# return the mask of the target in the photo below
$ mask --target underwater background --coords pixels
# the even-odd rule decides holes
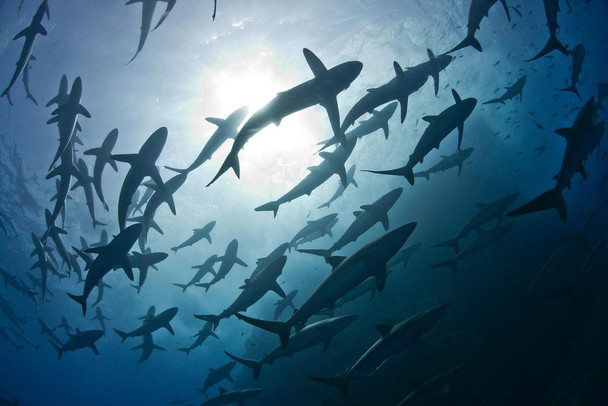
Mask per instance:
[[[97,287],[89,297],[86,314],[66,293],[80,294],[83,288],[74,269],[69,273],[50,238],[58,275],[49,274],[45,301],[40,287],[31,284],[42,275],[34,265],[32,233],[40,238],[47,229],[44,211],[54,209],[55,179],[45,179],[58,147],[58,126],[48,123],[57,105],[46,107],[66,75],[70,89],[77,76],[83,81],[81,103],[92,117],[78,116],[80,145],[73,142],[76,158],[84,159],[92,176],[95,157],[82,152],[99,147],[110,131],[119,129],[113,154],[135,154],[154,131],[165,126],[169,134],[156,164],[164,182],[177,174],[166,167],[188,168],[217,127],[205,117],[224,117],[246,105],[249,118],[279,93],[315,78],[301,50],[309,48],[328,69],[348,61],[361,61],[363,70],[337,98],[341,120],[364,95],[395,78],[394,60],[404,69],[429,62],[428,48],[439,57],[466,38],[471,0],[219,1],[214,21],[213,1],[178,0],[132,61],[141,35],[142,5],[96,0],[48,0],[49,16],[41,16],[47,35],[38,35],[28,69],[29,89],[37,104],[27,99],[20,75],[0,107],[0,268],[23,281],[20,292],[3,278],[0,350],[0,398],[25,405],[198,404],[208,399],[200,392],[210,371],[233,361],[223,351],[248,359],[259,359],[280,344],[277,336],[233,317],[225,318],[202,344],[185,354],[207,323],[193,315],[217,315],[234,301],[256,267],[256,261],[292,239],[308,222],[336,212],[338,220],[330,234],[301,244],[297,249],[328,249],[357,218],[352,214],[398,187],[404,190],[388,214],[388,231],[414,221],[418,225],[403,247],[421,244],[406,265],[393,265],[382,292],[368,293],[330,312],[332,316],[358,315],[358,319],[334,337],[326,350],[321,344],[264,366],[257,381],[248,367],[235,363],[228,379],[206,389],[210,399],[229,389],[263,388],[247,405],[396,405],[431,378],[457,365],[465,365],[420,405],[608,405],[608,306],[606,276],[608,269],[608,170],[605,140],[585,160],[586,180],[577,173],[563,193],[569,215],[564,223],[555,209],[502,219],[501,225],[515,223],[479,251],[459,261],[457,269],[432,266],[455,257],[454,249],[434,246],[454,237],[481,206],[519,192],[511,211],[556,185],[567,141],[553,131],[572,126],[584,103],[592,97],[598,103],[606,89],[608,1],[507,1],[510,22],[501,2],[494,3],[475,34],[484,51],[468,47],[449,53],[455,58],[440,73],[437,95],[432,76],[410,94],[404,122],[399,104],[388,122],[388,139],[381,128],[358,141],[344,167],[356,166],[355,183],[327,207],[323,207],[340,185],[340,176],[333,176],[310,193],[281,205],[276,215],[255,209],[284,195],[323,161],[317,144],[334,136],[326,110],[318,105],[296,112],[260,130],[239,154],[240,179],[230,170],[206,188],[230,151],[232,140],[222,145],[205,164],[189,172],[183,185],[173,195],[177,215],[162,203],[153,218],[164,233],[149,230],[146,247],[169,256],[152,268],[139,292],[122,270],[110,271],[102,280],[109,285],[96,307]],[[465,121],[461,148],[474,148],[461,167],[416,178],[414,186],[401,176],[383,176],[362,170],[386,170],[404,166],[429,124],[423,117],[437,115],[455,103],[452,88],[463,98],[477,98],[477,105]],[[119,195],[130,165],[117,161],[118,172],[106,165],[102,185],[108,211],[94,194],[95,228],[82,189],[72,190],[65,204],[65,223],[58,217],[55,224],[68,233],[60,236],[68,250],[99,241],[103,229],[111,239],[120,232],[117,214]],[[308,379],[342,374],[380,337],[376,325],[392,325],[447,301],[449,308],[435,325],[351,382],[347,399],[339,389]],[[9,85],[25,39],[12,39],[35,18],[40,1],[0,1],[0,86]],[[322,257],[288,249],[286,264],[276,282],[286,294],[298,290],[292,302],[298,309],[332,270]],[[152,333],[154,344],[163,347],[139,364],[141,336],[123,341],[113,330],[132,331],[152,305],[158,313],[176,306],[179,310],[170,323],[175,335],[163,328]],[[225,278],[209,288],[173,286],[191,281],[197,266],[214,254],[221,258],[233,239],[238,241],[238,258],[248,266],[235,264]],[[53,328],[62,345],[69,339],[61,318],[76,330],[100,330],[95,308],[103,308],[105,335],[95,343],[99,356],[87,348],[58,355],[48,335],[41,333],[41,320]],[[531,62],[549,39],[546,9],[559,3],[557,38],[570,50],[583,43],[584,57],[576,93],[559,91],[572,83],[573,56],[554,51]],[[415,167],[414,172],[426,170],[459,148],[455,129]],[[348,256],[387,233],[380,221],[333,255]],[[272,321],[279,296],[271,290],[242,314]],[[522,95],[501,103],[482,104],[496,98],[526,74]],[[214,220],[210,237],[173,253],[173,249]],[[460,246],[495,228],[495,219],[471,232]],[[151,28],[155,26],[168,3],[158,1]],[[294,310],[288,306],[278,319],[287,320]],[[310,319],[310,323],[330,316],[326,311]],[[597,121],[606,118],[602,108],[597,107]],[[373,116],[366,113],[349,130]],[[34,344],[29,345],[13,332],[19,332]],[[142,251],[137,242],[130,251]]]

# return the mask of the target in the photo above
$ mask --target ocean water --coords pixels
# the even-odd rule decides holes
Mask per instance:
[[[193,315],[220,314],[242,291],[258,260],[295,236],[308,222],[336,212],[338,219],[330,234],[300,245],[298,249],[327,249],[342,236],[360,212],[395,187],[404,189],[388,213],[388,232],[413,221],[418,225],[403,247],[421,243],[406,266],[392,266],[383,291],[368,294],[333,310],[333,316],[358,315],[356,321],[333,337],[329,346],[317,345],[263,367],[257,381],[248,367],[236,363],[227,379],[206,389],[210,400],[224,390],[263,388],[246,405],[397,405],[424,382],[461,363],[463,367],[416,405],[608,405],[607,375],[608,302],[606,298],[608,169],[604,140],[585,159],[586,180],[577,172],[564,192],[567,222],[554,209],[501,219],[510,229],[458,263],[457,271],[434,265],[455,257],[454,249],[434,246],[454,237],[480,207],[518,191],[519,196],[504,213],[517,208],[555,186],[568,143],[554,131],[572,125],[584,105],[608,79],[605,69],[608,1],[559,1],[557,38],[570,50],[583,43],[585,55],[575,93],[556,90],[571,85],[574,56],[555,51],[529,63],[550,38],[545,9],[553,1],[508,1],[510,22],[500,1],[492,6],[475,34],[484,51],[468,47],[449,53],[454,59],[438,74],[438,94],[430,75],[409,94],[404,122],[399,105],[388,121],[388,139],[380,129],[358,140],[344,167],[356,165],[355,180],[328,208],[320,208],[341,184],[336,174],[308,194],[281,205],[276,215],[255,209],[284,195],[324,161],[317,144],[334,136],[327,112],[314,93],[309,106],[277,119],[272,113],[239,153],[240,179],[230,169],[207,187],[231,152],[231,139],[218,148],[212,158],[190,172],[174,196],[176,215],[163,203],[153,218],[164,233],[149,230],[146,247],[169,256],[150,271],[139,293],[123,271],[110,271],[102,280],[110,286],[96,307],[97,287],[88,299],[86,316],[69,295],[83,292],[75,271],[69,274],[51,239],[47,239],[62,277],[49,273],[46,299],[32,281],[40,276],[31,235],[41,236],[47,228],[44,211],[54,209],[55,180],[45,179],[59,145],[58,125],[49,122],[57,105],[44,107],[56,95],[63,74],[71,87],[77,77],[83,82],[80,102],[92,117],[78,116],[80,143],[73,143],[76,159],[83,158],[92,177],[95,157],[82,152],[100,146],[108,132],[119,129],[113,154],[135,154],[154,131],[166,126],[168,136],[156,163],[164,183],[177,174],[167,167],[188,168],[217,128],[207,117],[224,118],[243,105],[249,110],[245,123],[278,94],[315,78],[302,49],[311,50],[328,69],[349,61],[362,62],[361,72],[336,98],[341,121],[362,98],[395,78],[395,60],[403,70],[428,62],[430,49],[438,58],[466,38],[471,0],[335,1],[218,1],[215,21],[212,1],[178,1],[131,62],[141,37],[142,3],[48,0],[49,15],[41,18],[48,35],[38,35],[28,73],[29,88],[38,105],[27,99],[21,74],[0,103],[0,220],[0,267],[36,293],[34,301],[7,283],[0,283],[4,305],[0,323],[7,335],[0,337],[0,398],[25,405],[200,404],[208,399],[199,392],[211,370],[233,361],[224,353],[257,360],[280,344],[276,335],[231,316],[221,321],[211,336],[187,355],[177,349],[190,347],[206,323]],[[362,171],[394,169],[405,165],[432,119],[455,103],[452,91],[478,102],[465,121],[461,148],[474,148],[461,167],[416,178],[413,186],[402,176],[388,176]],[[105,224],[94,227],[82,188],[74,189],[55,223],[68,233],[60,236],[68,250],[99,241],[103,229],[111,239],[120,232],[117,202],[130,165],[117,161],[117,173],[108,164],[103,171],[102,187],[108,211],[93,190],[95,219]],[[395,351],[353,375],[346,398],[340,390],[307,378],[341,376],[381,337],[375,326],[392,325],[445,302],[450,306],[438,321],[401,340]],[[40,6],[39,0],[0,1],[0,87],[9,85],[26,39],[12,39],[30,24]],[[322,257],[290,249],[277,283],[285,293],[299,290],[293,301],[299,309],[332,270]],[[62,344],[70,338],[60,326],[63,316],[73,329],[98,330],[97,307],[106,315],[104,336],[95,342],[99,355],[87,348],[59,355],[41,329],[38,318],[52,327]],[[238,256],[247,266],[235,264],[226,277],[207,289],[191,286],[184,292],[180,288],[211,255],[222,257],[233,239],[238,240]],[[151,305],[159,313],[175,306],[179,310],[170,323],[175,334],[163,328],[152,333],[154,344],[163,347],[140,364],[142,336],[122,340],[114,330],[135,331]],[[413,169],[424,171],[458,149],[456,128]],[[380,221],[333,255],[349,257],[387,233]],[[272,321],[279,296],[271,290],[243,313],[250,317]],[[526,74],[523,94],[500,104],[482,104],[497,97]],[[210,237],[175,252],[171,250],[213,220]],[[376,246],[360,262],[372,272],[385,267],[380,247]],[[496,227],[495,218],[460,240],[460,248]],[[158,2],[150,29],[154,28],[167,4]],[[373,117],[365,112],[347,132]],[[604,120],[605,112],[597,107],[592,122]],[[309,319],[308,324],[330,317],[326,311]],[[26,336],[39,350],[20,340],[12,329]],[[288,307],[279,318],[286,321],[294,310]],[[330,91],[333,78],[318,88]],[[138,242],[125,250],[141,252]],[[412,73],[402,73],[411,84]]]

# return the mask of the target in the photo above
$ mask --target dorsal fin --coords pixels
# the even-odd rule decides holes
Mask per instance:
[[[396,76],[396,77],[401,78],[405,77],[404,76],[403,70],[399,64],[398,62],[394,61],[393,65]]]
[[[431,123],[435,121],[437,117],[438,116],[432,115],[427,115],[429,116],[424,116],[422,119],[427,122]]]
[[[304,48],[303,51],[306,60],[311,70],[316,77],[328,71],[327,70],[323,63],[320,60],[313,52],[306,48]]]
[[[455,89],[452,89],[452,93],[455,100],[457,104],[462,102],[462,101],[459,95]]]
[[[377,331],[380,333],[383,338],[387,336],[390,332],[392,330],[393,326],[389,324],[378,324],[376,327]]]
[[[567,127],[565,128],[560,128],[556,130],[555,129],[555,133],[567,139],[568,139],[574,135],[575,134],[572,128]]]
[[[356,218],[357,217],[364,211],[354,211],[353,214]]]
[[[326,262],[332,266],[332,270],[334,269],[342,263],[346,257],[344,256],[332,256],[328,258],[327,258]]]

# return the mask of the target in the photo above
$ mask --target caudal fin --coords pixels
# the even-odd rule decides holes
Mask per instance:
[[[579,99],[582,99],[580,94],[576,86],[576,83],[572,83],[571,85],[565,88],[561,88],[555,89],[561,91],[571,92],[577,95]]]
[[[308,378],[312,380],[320,383],[340,389],[344,397],[344,398],[348,398],[349,392],[349,385],[348,381],[344,379],[345,378],[341,376],[333,377],[322,377],[308,376]]]
[[[450,247],[454,249],[457,255],[459,252],[459,245],[458,240],[457,238],[453,238],[440,243],[433,246],[434,247]]]
[[[51,345],[57,350],[58,354],[58,359],[61,359],[62,353],[63,353],[62,348],[50,340],[48,340]]]
[[[190,348],[179,348],[176,350],[186,353],[187,357],[188,356],[191,350]]]
[[[485,104],[489,104],[500,103],[504,105],[506,104],[505,101],[499,98],[495,98],[483,103],[485,106]]]
[[[544,47],[537,55],[530,59],[523,61],[528,62],[533,61],[540,58],[557,49],[565,55],[569,55],[568,51],[562,43],[558,40],[556,36],[551,36],[548,41]]]
[[[277,201],[274,201],[267,203],[254,209],[256,211],[272,211],[275,219],[278,212],[279,206],[280,206]]]
[[[180,174],[188,173],[190,171],[187,169],[180,169],[172,167],[167,166],[163,166],[167,169],[176,172]]]
[[[181,284],[173,283],[173,285],[178,287],[182,288],[182,290],[184,293],[187,289],[189,285],[185,284]]]
[[[289,336],[291,328],[291,324],[288,324],[288,322],[276,321],[271,321],[255,319],[241,314],[236,312],[236,317],[246,322],[247,323],[278,335],[281,343],[282,349],[286,347],[289,341]]]
[[[237,154],[230,153],[225,160],[217,174],[215,176],[206,186],[207,187],[214,183],[218,178],[230,168],[233,169],[238,179],[240,179],[240,166]]]
[[[224,351],[226,355],[233,359],[235,361],[247,367],[252,369],[254,380],[257,380],[260,374],[262,365],[260,361],[250,359],[240,358],[226,351]]]
[[[536,198],[514,210],[510,211],[506,216],[516,216],[541,211],[552,209],[556,209],[564,222],[567,221],[567,210],[566,205],[560,190],[552,189],[545,192]]]
[[[464,48],[471,46],[477,50],[477,51],[482,52],[482,48],[480,43],[478,41],[474,36],[475,35],[467,35],[467,37],[456,46],[447,52],[445,53],[451,53]]]
[[[83,316],[86,315],[86,298],[84,295],[80,295],[80,296],[67,293],[70,298],[74,300],[82,306]]]
[[[128,338],[128,334],[120,330],[116,329],[113,330],[120,336],[122,340],[121,342],[123,342]]]
[[[378,174],[388,175],[403,176],[407,179],[411,186],[414,184],[414,174],[412,168],[407,166],[391,170],[382,171],[364,170],[362,171]]]
[[[10,105],[13,105],[12,101],[10,97],[10,87],[7,87],[0,96],[0,97],[4,97],[6,96],[8,101]]]
[[[194,315],[194,317],[198,318],[198,319],[210,322],[213,324],[213,330],[215,330],[219,324],[219,323],[221,319],[219,316],[215,315]]]
[[[321,256],[327,261],[332,255],[333,250],[325,249],[298,249],[297,251],[301,253],[306,253],[314,255]]]

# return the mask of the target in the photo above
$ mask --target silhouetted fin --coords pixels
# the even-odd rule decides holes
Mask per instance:
[[[580,94],[577,88],[575,83],[572,83],[571,85],[565,88],[557,88],[556,90],[562,91],[571,92],[577,95],[579,99],[582,99]]]
[[[482,48],[480,43],[478,41],[474,36],[475,35],[467,35],[464,40],[455,47],[452,49],[446,52],[447,53],[451,53],[464,48],[471,46],[477,50],[477,51],[482,52]]]
[[[556,36],[551,36],[545,46],[537,55],[530,59],[523,61],[528,62],[533,61],[540,58],[557,49],[565,55],[568,56],[569,52],[561,42],[557,38]]]
[[[536,198],[514,210],[510,211],[506,216],[516,216],[541,211],[552,209],[552,208],[557,210],[562,220],[567,222],[567,210],[566,205],[560,190],[552,189],[545,192]]]
[[[406,178],[411,185],[415,184],[414,183],[414,174],[412,169],[406,166],[398,168],[391,170],[380,171],[368,170],[361,170],[367,172],[378,174],[389,175],[402,176]]]
[[[277,201],[274,201],[267,203],[254,209],[256,211],[272,211],[275,219],[278,212],[279,206],[280,206]]]
[[[247,323],[260,328],[278,335],[281,343],[282,348],[285,348],[288,344],[291,325],[285,322],[277,321],[258,320],[241,314],[236,312],[236,317],[246,322]]]
[[[260,374],[262,365],[259,361],[250,359],[241,358],[234,355],[226,351],[224,351],[227,356],[228,356],[235,361],[247,367],[252,369],[254,380],[257,380]]]
[[[82,306],[83,314],[83,316],[86,315],[86,297],[83,295],[74,295],[70,293],[67,293],[70,298],[74,300]]]
[[[349,386],[348,382],[342,376],[334,377],[322,377],[308,376],[308,378],[314,381],[330,386],[340,389],[344,397],[344,398],[348,398],[349,394]]]

